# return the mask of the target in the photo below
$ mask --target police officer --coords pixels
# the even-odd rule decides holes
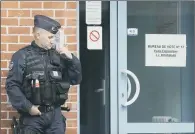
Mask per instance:
[[[65,47],[55,50],[55,36],[61,27],[58,22],[46,16],[40,15],[36,15],[34,18],[34,24],[33,33],[34,39],[29,46],[23,48],[14,53],[11,59],[8,75],[6,81],[6,90],[10,101],[12,105],[20,114],[20,123],[21,129],[20,134],[64,134],[66,126],[66,118],[62,115],[61,110],[61,105],[63,105],[68,98],[68,92],[71,85],[75,85],[80,84],[82,78],[81,69],[81,64],[77,57],[73,54]]]

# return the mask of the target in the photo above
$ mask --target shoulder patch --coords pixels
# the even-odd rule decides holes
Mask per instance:
[[[14,64],[12,60],[9,65],[9,70],[12,70],[13,68],[13,66]]]

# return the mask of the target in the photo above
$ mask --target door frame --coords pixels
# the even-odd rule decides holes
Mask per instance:
[[[117,41],[118,43],[117,22],[118,18],[117,17],[117,2],[115,1],[110,1],[110,134],[118,134],[118,104],[118,85],[117,80],[118,78],[117,74],[118,58]],[[113,59],[115,60],[112,60]]]
[[[126,34],[127,26],[127,16],[126,18],[127,12],[127,1],[119,1],[121,2],[114,1],[110,1],[110,59],[111,57],[110,64],[110,118],[110,133],[120,134],[135,133],[170,133],[168,132],[175,133],[194,133],[194,123],[127,123],[127,108],[121,107],[121,104],[127,99],[125,94],[125,97],[121,98],[122,93],[123,93],[127,94],[127,90],[126,92],[127,86],[127,79],[122,76],[121,75],[121,69],[126,69],[127,65],[126,60],[127,62],[127,50],[126,52],[127,44],[127,32]],[[116,60],[111,60],[113,59],[118,59]],[[138,128],[143,128],[141,129],[136,129]]]

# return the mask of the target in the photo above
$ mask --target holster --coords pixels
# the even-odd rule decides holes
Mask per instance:
[[[15,115],[12,119],[11,127],[12,129],[12,134],[20,134],[20,130],[19,123],[17,121]]]
[[[12,122],[11,126],[12,130],[12,134],[42,134],[42,133],[31,131],[33,130],[28,129],[24,129],[23,118],[24,117],[20,116],[18,123],[15,116],[12,118]]]

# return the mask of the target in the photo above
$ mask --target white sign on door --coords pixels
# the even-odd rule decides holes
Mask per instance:
[[[146,34],[145,37],[145,66],[153,66],[172,67],[185,67],[186,65],[186,35],[184,34]]]
[[[102,12],[102,8],[101,1],[86,1],[86,24],[91,25],[89,24],[96,25],[100,25],[101,23]]]
[[[127,35],[130,36],[137,36],[138,34],[138,28],[128,28],[127,31]]]
[[[102,48],[102,27],[100,26],[87,26],[87,47],[88,49],[101,50]]]

